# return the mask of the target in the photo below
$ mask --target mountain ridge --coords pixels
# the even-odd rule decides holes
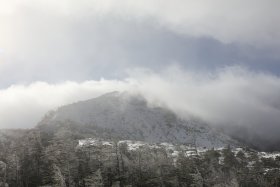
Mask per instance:
[[[72,104],[63,106],[59,108],[51,114],[46,116],[39,124],[38,127],[48,126],[66,123],[72,123],[72,125],[83,128],[94,129],[98,132],[94,133],[101,138],[127,139],[151,142],[165,142],[191,144],[198,146],[211,148],[212,147],[220,147],[225,146],[228,144],[237,145],[238,143],[225,134],[211,127],[202,121],[193,119],[187,120],[178,117],[175,113],[168,109],[160,107],[150,106],[143,96],[130,94],[126,92],[110,92],[99,97],[84,101],[80,101]]]

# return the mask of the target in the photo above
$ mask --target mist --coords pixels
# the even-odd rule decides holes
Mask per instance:
[[[106,1],[42,0],[12,0],[10,1],[0,1],[0,128],[33,128],[47,112],[60,106],[83,100],[91,99],[111,91],[126,91],[133,94],[141,94],[146,98],[151,106],[157,105],[169,108],[183,118],[197,117],[213,126],[224,127],[228,129],[247,129],[249,133],[275,142],[279,141],[280,80],[280,49],[279,0],[268,1],[258,0],[241,1],[203,0],[192,1],[188,0],[178,0],[170,1],[164,0],[120,1],[110,0]]]
[[[175,186],[249,186],[253,185],[271,186],[279,184],[280,128],[280,4],[279,0],[143,0],[7,0],[0,0],[0,186],[158,186],[166,185]]]
[[[5,89],[0,90],[0,120],[1,128],[29,128],[34,127],[49,110],[53,110],[60,106],[83,100],[90,99],[112,91],[127,92],[133,94],[141,94],[146,98],[151,106],[158,106],[165,107],[173,111],[183,118],[196,117],[201,119],[213,126],[238,127],[245,127],[249,129],[251,134],[255,134],[273,141],[279,140],[280,102],[280,78],[274,75],[251,71],[245,68],[239,66],[235,66],[218,69],[209,73],[184,71],[178,66],[172,66],[158,73],[148,69],[139,69],[127,70],[128,75],[125,79],[119,80],[95,80],[80,82],[62,82],[58,84],[51,84],[44,82],[37,82],[27,85],[13,85]]]

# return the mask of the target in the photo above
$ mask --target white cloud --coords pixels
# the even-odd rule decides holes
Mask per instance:
[[[256,132],[265,132],[276,137],[280,130],[279,125],[280,95],[280,78],[272,75],[252,72],[242,68],[233,67],[206,74],[182,71],[177,68],[172,68],[160,73],[141,71],[137,70],[124,81],[111,80],[76,82],[62,82],[58,84],[46,83],[50,81],[55,82],[59,80],[83,80],[89,78],[85,74],[93,75],[102,72],[103,64],[107,72],[119,65],[121,69],[131,63],[125,60],[137,58],[141,62],[141,55],[134,55],[129,49],[131,43],[140,46],[137,50],[141,48],[141,43],[134,42],[142,39],[134,31],[130,23],[137,22],[139,24],[148,22],[160,30],[166,29],[180,35],[185,35],[189,37],[210,37],[224,43],[237,43],[259,47],[272,52],[276,56],[280,46],[280,23],[279,0],[250,0],[246,1],[238,0],[227,1],[223,0],[143,0],[139,1],[123,0],[85,0],[81,1],[71,0],[0,0],[0,77],[18,83],[7,88],[0,90],[0,127],[33,127],[45,112],[60,105],[91,98],[110,91],[119,90],[132,90],[140,92],[153,102],[162,103],[185,117],[186,113],[200,117],[212,124],[239,125],[253,126]],[[24,85],[17,82],[23,81],[38,80],[47,80],[47,82],[36,82]],[[168,39],[156,45],[168,45]],[[126,38],[130,39],[126,47],[121,47],[122,43],[127,42]],[[141,33],[150,33],[148,29],[139,31]],[[197,50],[192,53],[197,55]],[[147,52],[148,57],[152,56]],[[70,77],[75,74],[80,75]]]
[[[26,14],[36,14],[39,12],[50,17],[54,15],[61,17],[67,17],[74,20],[79,19],[86,19],[89,17],[120,17],[124,19],[148,19],[153,18],[161,25],[170,29],[175,32],[199,37],[204,36],[209,36],[226,43],[235,42],[262,46],[263,45],[279,45],[280,29],[278,22],[280,15],[278,8],[280,4],[279,0],[249,0],[245,1],[239,0],[232,0],[228,1],[220,0],[198,0],[194,1],[188,0],[144,0],[138,1],[124,0],[120,1],[114,0],[83,0],[85,1],[65,0],[58,1],[52,0],[44,0],[38,1],[30,0],[12,1],[0,1],[0,13],[2,26],[1,30],[8,26],[17,27],[26,27],[25,22],[21,23],[16,21],[23,21],[20,17]]]
[[[130,82],[113,80],[109,81],[105,80],[98,81],[86,81],[81,83],[73,82],[65,82],[58,84],[49,84],[45,82],[36,82],[29,85],[13,85],[5,89],[0,90],[0,128],[19,128],[34,127],[37,123],[47,111],[54,109],[60,106],[82,100],[90,99],[96,97],[105,93],[117,90],[122,91],[126,90],[131,83]]]
[[[152,74],[148,76],[145,74],[139,76],[140,83],[139,89],[151,102],[162,103],[184,117],[191,115],[198,117],[213,125],[238,126],[243,126],[250,127],[254,133],[265,135],[266,137],[277,138],[280,131],[279,125],[280,117],[280,78],[272,75],[253,72],[240,67],[229,67],[213,73],[206,74],[190,72],[184,72],[177,68],[169,70],[161,74]]]
[[[200,72],[189,72],[183,71],[176,67],[171,67],[160,73],[155,73],[148,70],[139,70],[129,71],[131,75],[124,80],[112,80],[88,81],[79,83],[75,82],[65,82],[58,84],[50,84],[42,82],[38,82],[28,85],[15,85],[8,88],[0,90],[0,123],[2,128],[13,127],[33,127],[47,111],[62,105],[95,97],[107,92],[116,91],[129,91],[143,94],[152,104],[157,104],[166,106],[184,117],[191,115],[198,117],[213,125],[220,125],[243,126],[250,127],[253,133],[261,134],[272,139],[277,139],[280,132],[279,124],[280,118],[280,78],[272,75],[254,72],[245,69],[240,67],[230,67],[214,72],[207,74]]]

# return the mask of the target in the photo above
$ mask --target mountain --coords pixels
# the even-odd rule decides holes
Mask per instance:
[[[96,187],[147,187],[152,186],[159,187],[168,186],[172,187],[203,186],[223,186],[227,187],[240,186],[280,186],[280,152],[271,153],[259,152],[247,147],[236,147],[241,145],[227,136],[197,119],[184,120],[168,109],[149,105],[143,97],[126,93],[113,92],[94,99],[79,102],[61,107],[54,111],[48,113],[35,128],[22,130],[0,130],[0,186],[19,187]]]
[[[39,128],[44,129],[52,129],[57,132],[58,128],[65,127],[66,123],[75,126],[75,130],[87,132],[85,134],[91,135],[95,137],[106,139],[131,140],[136,140],[154,143],[165,142],[185,144],[189,144],[197,146],[210,148],[215,147],[222,147],[228,144],[234,145],[238,144],[228,136],[212,128],[200,120],[195,119],[189,120],[185,120],[180,118],[173,112],[165,108],[150,106],[144,98],[138,95],[131,95],[127,93],[112,92],[96,98],[85,101],[81,101],[76,103],[60,107],[55,111],[50,113],[39,123]]]

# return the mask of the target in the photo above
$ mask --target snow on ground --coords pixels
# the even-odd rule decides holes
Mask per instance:
[[[259,152],[258,155],[259,157],[266,158],[271,158],[275,159],[276,157],[280,157],[280,153],[278,152],[269,153],[267,152]]]
[[[113,142],[98,140],[100,139],[91,138],[87,138],[89,139],[85,139],[79,140],[78,146],[80,147],[87,146],[96,146],[100,145],[107,146],[113,146]]]
[[[174,162],[176,161],[179,155],[180,150],[181,151],[188,157],[203,155],[206,151],[211,150],[204,147],[195,147],[187,145],[176,145],[169,143],[164,142],[162,143],[149,143],[142,141],[123,140],[121,141],[116,142],[110,141],[105,141],[100,139],[94,138],[87,138],[89,139],[85,139],[79,140],[78,147],[97,146],[105,146],[114,147],[114,145],[117,145],[126,144],[128,148],[128,151],[137,151],[137,150],[142,148],[155,149],[165,149],[169,157],[173,158]],[[257,152],[259,158],[271,158],[275,159],[276,157],[280,157],[280,153],[278,152],[273,153],[261,152]],[[233,151],[235,155],[240,151],[242,151],[245,155],[245,157],[249,158],[249,153],[244,150],[245,149],[238,147],[240,148],[233,148],[232,151]],[[220,152],[222,152],[224,148],[224,147],[214,149]],[[220,156],[219,160],[219,164],[223,162],[223,156]],[[249,167],[254,164],[254,162],[250,162]]]
[[[186,157],[187,156],[195,156],[200,155],[204,153],[209,149],[201,147],[197,147],[197,148],[187,145],[176,145],[169,143],[165,142],[161,143],[149,143],[141,141],[124,140],[117,142],[118,145],[123,144],[127,144],[129,152],[130,151],[135,151],[141,148],[145,147],[151,149],[159,149],[161,148],[165,149],[169,156],[174,158],[178,157],[179,153],[179,150],[184,152]],[[78,146],[80,147],[91,146],[114,146],[115,142],[111,141],[104,141],[99,139],[93,138],[87,138],[89,139],[85,139],[79,140]]]

